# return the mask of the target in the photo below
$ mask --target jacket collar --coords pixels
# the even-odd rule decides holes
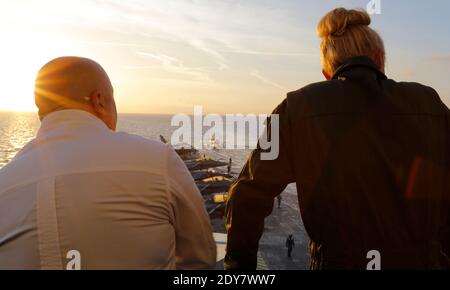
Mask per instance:
[[[332,78],[332,80],[343,78],[362,78],[367,77],[371,75],[376,77],[377,79],[386,80],[387,76],[382,72],[380,71],[378,67],[369,57],[365,56],[361,56],[352,58],[347,61],[337,69]]]

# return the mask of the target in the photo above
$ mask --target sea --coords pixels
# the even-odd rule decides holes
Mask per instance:
[[[29,142],[35,137],[40,125],[40,121],[36,112],[0,112],[0,169],[13,159],[18,152]],[[171,126],[172,115],[122,114],[118,115],[118,126],[117,130],[137,135],[154,140],[160,140],[160,136],[164,136],[167,140],[171,140],[172,133],[180,127]],[[200,151],[202,154],[215,159],[227,161],[232,158],[232,173],[238,174],[243,166],[251,151],[250,149],[241,149],[229,150],[218,148],[214,150],[206,148]],[[238,137],[237,139],[245,138],[245,136]],[[216,142],[222,143],[221,139]]]

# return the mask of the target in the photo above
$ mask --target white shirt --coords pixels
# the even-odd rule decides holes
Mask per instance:
[[[66,110],[53,113],[45,117],[35,140],[31,141],[7,166],[0,170],[0,269],[65,269],[71,260],[66,257],[69,252],[79,253],[81,269],[201,269],[214,267],[216,260],[216,248],[209,219],[200,194],[190,174],[182,161],[170,146],[125,133],[110,131],[103,122],[90,113],[77,110]]]

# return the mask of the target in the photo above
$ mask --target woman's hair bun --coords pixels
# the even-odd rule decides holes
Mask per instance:
[[[357,26],[369,26],[371,23],[371,19],[368,13],[364,10],[350,10],[343,8],[338,8],[333,10],[323,17],[318,26],[317,30],[318,34],[321,38],[332,37],[339,37],[345,34],[345,33],[349,28]]]

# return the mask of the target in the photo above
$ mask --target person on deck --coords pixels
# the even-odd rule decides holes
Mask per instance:
[[[287,253],[288,258],[291,258],[292,256],[292,251],[295,246],[295,242],[292,234],[290,235],[289,235],[286,241]]]

